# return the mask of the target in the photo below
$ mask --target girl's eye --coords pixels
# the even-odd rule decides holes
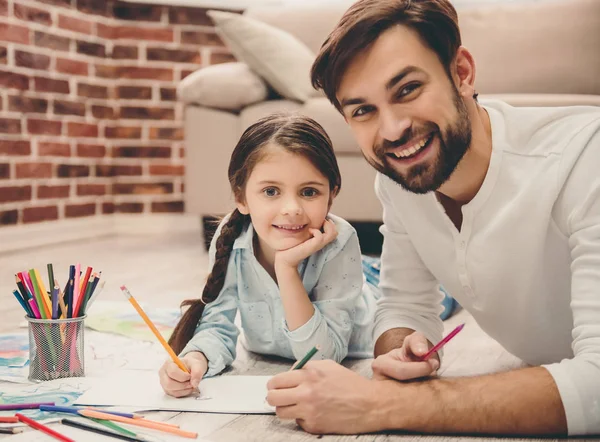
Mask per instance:
[[[301,191],[301,195],[305,197],[314,197],[318,195],[319,193],[320,192],[316,189],[312,188],[306,188]]]
[[[268,197],[273,197],[277,195],[278,194],[278,190],[277,189],[273,187],[270,187],[263,190],[264,195]]]

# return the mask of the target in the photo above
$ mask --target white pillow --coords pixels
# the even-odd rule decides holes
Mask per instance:
[[[215,23],[217,32],[227,44],[237,59],[243,61],[266,80],[269,85],[285,98],[304,102],[316,94],[310,82],[310,69],[316,56],[307,46],[292,35],[282,30],[259,21],[239,14],[211,10],[207,13]]]
[[[179,84],[177,90],[178,98],[187,103],[196,103],[203,106],[234,111],[238,111],[251,104],[266,100],[268,96],[268,88],[264,81],[244,63],[235,62],[212,65],[198,70],[183,79]]]

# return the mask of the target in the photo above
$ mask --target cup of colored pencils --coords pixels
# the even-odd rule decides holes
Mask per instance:
[[[54,275],[53,265],[48,263],[48,286],[50,290],[46,290],[46,283],[37,269],[17,273],[15,276],[18,289],[13,291],[15,297],[25,311],[29,327],[29,351],[30,355],[29,380],[49,380],[68,377],[84,377],[84,321],[87,311],[100,292],[97,288],[102,273],[93,273],[91,266],[82,274],[80,264],[70,266],[67,282],[62,289]]]

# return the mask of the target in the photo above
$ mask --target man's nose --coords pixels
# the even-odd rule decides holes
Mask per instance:
[[[390,106],[389,108],[380,110],[379,131],[380,137],[391,142],[399,140],[404,136],[411,126],[412,120],[405,115],[401,115],[396,112]]]

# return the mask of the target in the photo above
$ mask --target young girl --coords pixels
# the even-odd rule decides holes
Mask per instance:
[[[355,230],[345,220],[327,213],[340,189],[341,179],[331,141],[318,123],[304,116],[276,114],[260,120],[245,131],[232,154],[228,173],[237,208],[220,223],[208,251],[211,271],[200,299],[184,301],[189,307],[177,325],[169,342],[190,370],[191,375],[184,373],[172,362],[167,362],[160,370],[161,385],[167,394],[177,397],[185,396],[196,390],[202,377],[217,375],[235,360],[238,331],[233,319],[239,309],[247,349],[256,353],[274,355],[295,360],[302,358],[315,344],[321,347],[315,358],[332,359],[339,362],[346,357],[368,358],[373,356],[373,327],[378,289],[364,280],[359,243]]]

